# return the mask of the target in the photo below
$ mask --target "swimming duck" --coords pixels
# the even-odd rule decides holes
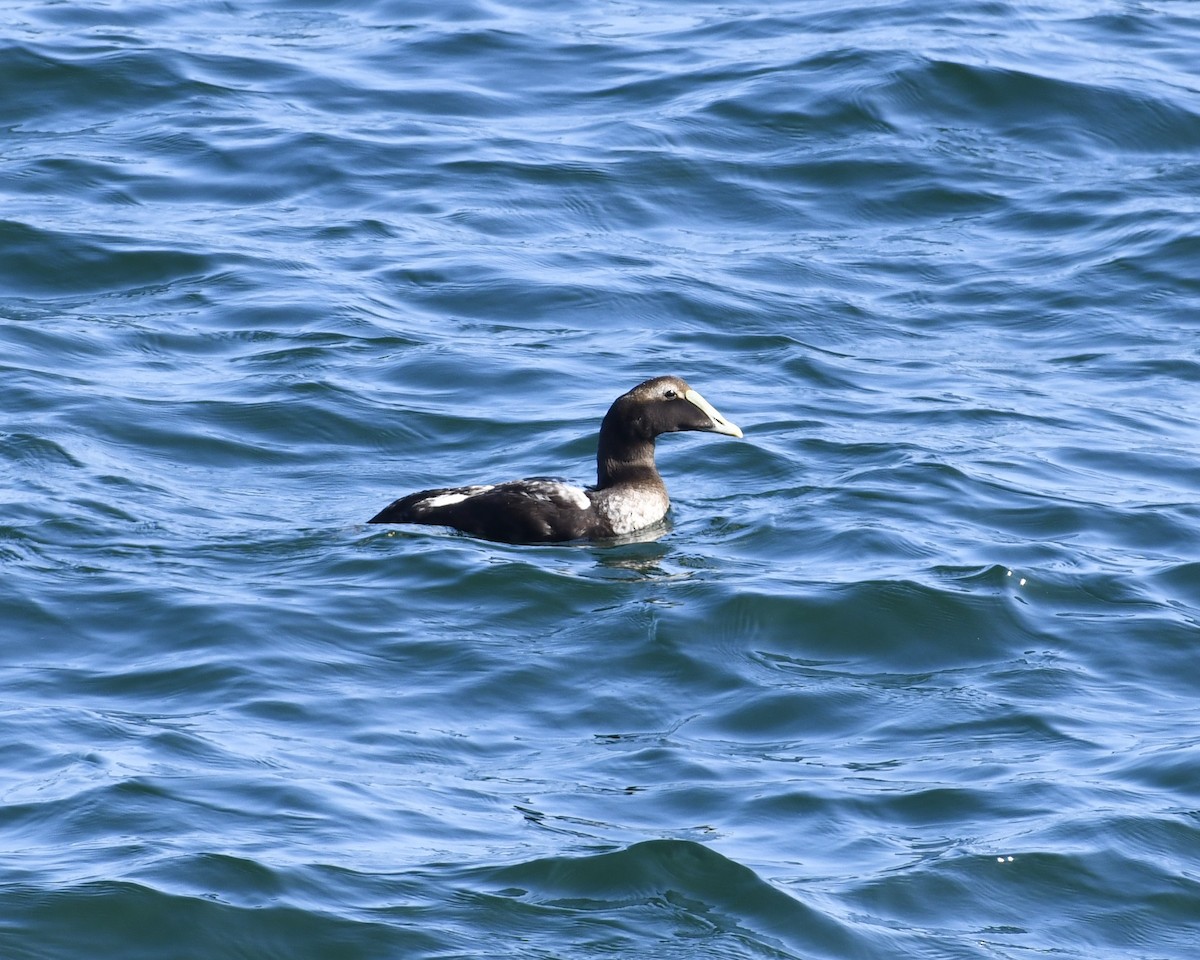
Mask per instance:
[[[702,431],[742,438],[742,431],[720,413],[680,377],[666,376],[647,380],[616,399],[601,423],[597,454],[597,484],[584,489],[554,478],[536,477],[496,484],[429,489],[401,497],[370,519],[369,523],[410,523],[448,526],[484,539],[523,544],[605,539],[627,535],[663,520],[669,508],[669,497],[654,460],[655,438],[664,433],[680,431]]]

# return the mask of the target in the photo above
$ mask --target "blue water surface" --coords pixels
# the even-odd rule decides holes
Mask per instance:
[[[1200,14],[1184,0],[1136,2],[531,2],[243,0],[186,4],[12,0],[0,4],[0,881],[0,955],[6,958],[851,958],[1191,960],[1200,952],[1200,404]],[[551,474],[591,483],[598,423],[612,399],[647,376],[682,374],[747,434],[664,436],[658,458],[674,502],[669,524],[634,542],[523,547],[483,542],[441,529],[365,525],[393,497],[423,487]]]

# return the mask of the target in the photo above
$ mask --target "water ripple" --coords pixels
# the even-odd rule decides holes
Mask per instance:
[[[11,4],[0,54],[5,205],[0,227],[0,455],[3,660],[0,953],[12,957],[282,955],[293,957],[496,956],[951,957],[1191,958],[1198,876],[1194,639],[1200,616],[1196,404],[1196,23],[1172,3],[1087,11],[1072,3],[786,4],[755,12],[710,5],[433,2],[267,3],[243,6]],[[695,434],[663,437],[657,454],[674,503],[670,522],[636,542],[527,548],[481,542],[437,529],[381,529],[362,522],[395,495],[429,485],[547,474],[592,480],[597,426],[614,395],[662,372],[682,373],[747,431],[737,444]]]

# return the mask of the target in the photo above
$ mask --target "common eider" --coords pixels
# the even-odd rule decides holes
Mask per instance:
[[[662,521],[669,507],[669,497],[655,464],[655,437],[667,432],[702,431],[742,438],[742,430],[725,418],[682,378],[667,376],[647,380],[615,400],[601,423],[597,454],[597,485],[584,489],[553,478],[537,477],[495,484],[431,489],[414,493],[397,500],[370,519],[369,523],[410,523],[448,526],[484,539],[525,544],[613,538],[629,534]]]

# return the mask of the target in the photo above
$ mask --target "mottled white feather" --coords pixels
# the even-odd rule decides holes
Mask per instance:
[[[597,511],[610,525],[615,535],[622,536],[652,525],[662,520],[669,509],[669,500],[664,489],[656,490],[605,490],[594,495]]]
[[[538,500],[549,501],[559,500],[576,507],[581,510],[587,510],[591,503],[585,491],[579,487],[559,481],[535,478],[516,482],[512,486],[517,487],[526,495]]]

